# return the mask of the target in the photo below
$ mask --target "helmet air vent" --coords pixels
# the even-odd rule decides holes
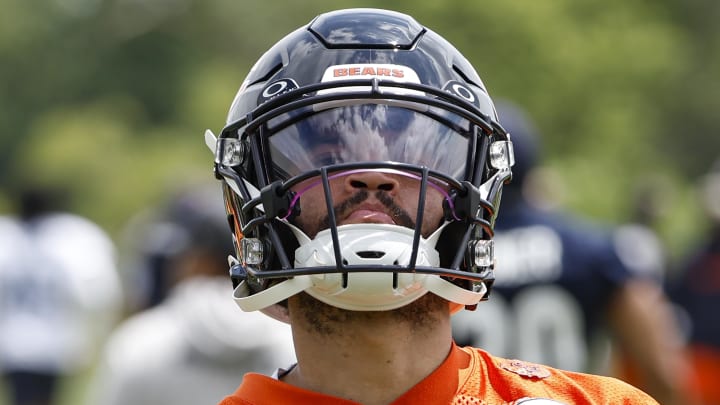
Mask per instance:
[[[377,251],[360,251],[356,253],[359,257],[366,259],[378,259],[382,258],[385,254],[385,252]]]

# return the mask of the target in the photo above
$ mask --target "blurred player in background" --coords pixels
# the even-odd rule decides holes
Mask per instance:
[[[637,364],[641,379],[635,383],[663,404],[685,404],[678,395],[685,371],[681,353],[681,341],[659,282],[655,277],[663,268],[648,269],[645,262],[623,260],[616,248],[618,241],[627,244],[637,240],[625,240],[632,232],[629,228],[617,233],[610,229],[552,209],[554,196],[547,196],[548,188],[554,182],[538,178],[537,166],[541,155],[540,139],[534,124],[518,106],[501,101],[497,106],[500,121],[512,136],[516,158],[512,183],[504,188],[502,212],[497,221],[495,238],[498,267],[492,296],[474,312],[459,312],[453,319],[454,336],[458,343],[483,347],[492,353],[550,365],[569,370],[609,374],[608,356],[598,338],[608,328],[614,343]],[[545,190],[538,190],[538,180],[544,180]],[[635,247],[626,245],[622,252],[632,251]]]
[[[64,211],[64,195],[61,190],[44,187],[29,187],[19,192],[18,216],[0,216],[0,373],[9,392],[11,403],[17,405],[45,405],[57,403],[57,395],[64,377],[72,376],[81,371],[93,361],[101,339],[117,319],[121,304],[121,292],[116,266],[116,253],[114,244],[104,231],[87,219]]]
[[[137,245],[144,246],[146,265],[142,270],[149,272],[152,281],[146,291],[151,299],[144,300],[148,308],[130,317],[117,328],[109,340],[98,372],[91,385],[89,404],[119,405],[123,404],[144,405],[168,404],[179,405],[211,404],[237,386],[237,376],[249,371],[272,373],[277,364],[290,364],[294,358],[289,326],[258,313],[242,313],[228,295],[227,257],[232,250],[220,190],[216,188],[201,187],[191,192],[182,192],[170,199],[169,203],[153,215],[143,217],[146,222],[133,232]]]
[[[717,315],[720,310],[720,158],[702,180],[700,190],[705,211],[710,224],[705,241],[694,251],[690,254],[677,279],[671,278],[669,290],[671,297],[679,306],[688,327],[687,333],[694,378],[692,386],[704,405],[720,404],[720,335],[720,322]]]
[[[663,177],[647,174],[637,178],[631,202],[631,209],[629,221],[621,224],[614,230],[614,244],[618,255],[633,274],[639,275],[662,282],[666,277],[669,265],[665,246],[654,230],[658,220],[662,217],[669,208],[666,196],[670,192],[670,187]]]

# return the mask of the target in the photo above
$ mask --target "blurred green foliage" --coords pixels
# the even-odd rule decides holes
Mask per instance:
[[[205,128],[221,130],[231,100],[252,64],[273,43],[320,12],[340,7],[381,7],[406,12],[449,39],[473,62],[494,97],[514,100],[529,110],[543,133],[545,163],[557,171],[566,191],[564,202],[570,209],[613,224],[632,219],[635,190],[652,179],[664,184],[660,197],[668,208],[654,224],[674,255],[681,253],[703,232],[703,219],[693,190],[698,179],[720,153],[720,2],[709,0],[543,0],[349,1],[153,0],[0,0],[0,214],[11,211],[18,187],[26,183],[58,185],[72,191],[72,209],[97,221],[117,238],[130,217],[190,179],[212,179],[212,158],[201,137]],[[70,386],[65,403],[79,403],[80,394]]]
[[[494,97],[513,99],[531,111],[543,133],[546,163],[558,171],[566,189],[565,202],[569,208],[609,222],[630,220],[634,187],[650,175],[661,178],[669,185],[665,197],[671,209],[658,222],[659,230],[677,252],[693,240],[702,221],[693,194],[693,184],[719,154],[720,60],[720,3],[711,0],[611,1],[587,0],[443,1],[405,0],[332,3],[328,1],[168,0],[0,0],[0,171],[0,211],[10,211],[17,186],[30,182],[60,185],[72,191],[74,209],[118,234],[130,216],[189,178],[211,178],[211,155],[202,142],[204,128],[221,129],[232,97],[254,61],[274,42],[318,13],[339,7],[382,7],[410,13],[422,23],[446,36],[473,62]]]

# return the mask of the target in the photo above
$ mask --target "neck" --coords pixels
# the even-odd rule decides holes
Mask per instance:
[[[374,312],[360,312],[346,311],[325,305],[304,294],[290,299],[289,306],[298,365],[283,380],[287,383],[318,392],[371,405],[390,403],[430,374],[446,359],[451,345],[451,329],[447,302],[429,294],[410,305],[394,311]]]

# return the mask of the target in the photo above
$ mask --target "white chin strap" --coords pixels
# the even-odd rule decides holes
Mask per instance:
[[[348,310],[359,311],[380,311],[396,309],[412,302],[429,292],[433,293],[451,302],[463,305],[476,305],[486,292],[485,286],[477,292],[470,291],[444,280],[440,276],[414,273],[395,273],[390,272],[351,272],[346,275],[336,273],[296,276],[257,293],[250,295],[246,281],[241,282],[234,291],[233,297],[238,306],[245,311],[262,310],[302,291],[329,305]],[[347,265],[373,265],[406,266],[410,263],[414,230],[396,224],[346,224],[337,228],[342,258]],[[336,264],[330,229],[323,230],[312,240],[296,227],[290,225],[301,246],[295,251],[295,267],[332,266]],[[439,266],[439,253],[434,249],[443,226],[427,239],[421,238],[416,262],[418,266]]]

